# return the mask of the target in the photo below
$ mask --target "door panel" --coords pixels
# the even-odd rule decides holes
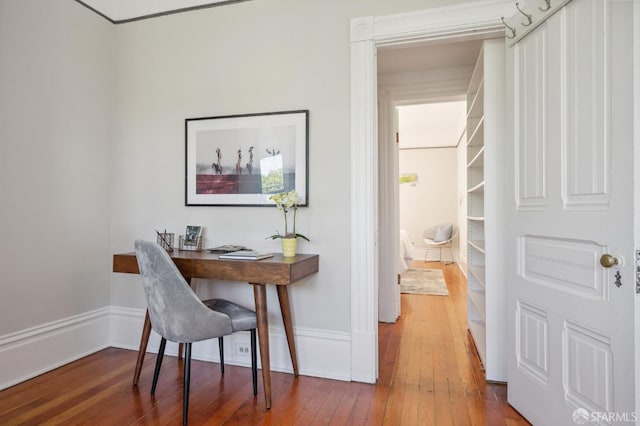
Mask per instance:
[[[609,190],[609,165],[610,135],[607,129],[610,119],[610,76],[608,72],[611,65],[610,54],[610,37],[602,37],[611,15],[611,1],[587,1],[581,0],[566,7],[558,17],[561,23],[554,25],[560,29],[561,50],[560,55],[564,54],[564,60],[560,64],[560,71],[562,86],[559,98],[561,109],[562,152],[563,156],[562,181],[564,205],[567,210],[580,209],[588,210],[608,208]]]
[[[513,97],[512,164],[508,165],[507,176],[513,171],[514,181],[506,183],[510,192],[507,222],[507,262],[509,344],[509,402],[535,425],[572,424],[577,409],[584,409],[594,419],[601,413],[616,413],[618,419],[628,419],[635,410],[634,324],[633,215],[633,118],[631,45],[633,2],[602,0],[573,0],[512,47],[507,49],[508,66],[512,74],[510,86]],[[622,262],[607,269],[600,265],[600,257],[607,252],[620,258]]]

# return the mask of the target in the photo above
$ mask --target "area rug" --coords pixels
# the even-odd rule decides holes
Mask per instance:
[[[401,293],[417,294],[438,295],[448,296],[449,295],[442,271],[438,269],[410,269],[401,275]]]

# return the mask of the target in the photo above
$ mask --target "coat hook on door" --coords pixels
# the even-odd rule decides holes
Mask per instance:
[[[521,9],[520,10],[519,4],[517,1],[515,4],[518,11],[527,18],[527,23],[523,22],[522,23],[523,26],[528,26],[532,24],[532,16],[526,13]]]
[[[516,32],[515,28],[510,27],[506,22],[504,18],[505,17],[501,17],[502,22],[505,27],[509,30],[510,30],[512,35],[510,37],[507,33],[506,38],[508,39],[512,39],[516,37]]]
[[[538,7],[539,10],[544,12],[549,10],[551,7],[551,0],[544,0],[545,2],[546,8]]]

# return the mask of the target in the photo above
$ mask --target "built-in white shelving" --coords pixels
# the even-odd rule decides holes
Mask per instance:
[[[484,192],[484,185],[485,185],[484,181],[481,181],[481,182],[477,184],[468,190],[469,193],[478,192]]]
[[[484,165],[484,147],[482,147],[475,156],[470,161],[467,166],[468,168],[477,167],[483,167]]]
[[[476,251],[482,254],[485,254],[484,240],[468,240],[469,246]],[[475,265],[470,265],[473,266],[477,266]]]
[[[467,272],[468,285],[467,290],[468,327],[485,370],[487,380],[502,381],[506,380],[506,366],[504,365],[505,339],[501,332],[504,322],[504,289],[498,278],[496,259],[497,237],[497,183],[496,171],[498,164],[496,158],[498,139],[501,135],[502,100],[503,89],[500,83],[503,78],[501,69],[504,65],[504,43],[498,40],[490,40],[484,42],[473,72],[467,93],[467,139],[466,143],[467,155]]]
[[[479,284],[483,288],[485,288],[485,270],[484,266],[469,266],[468,268],[468,272],[475,278],[475,282]]]

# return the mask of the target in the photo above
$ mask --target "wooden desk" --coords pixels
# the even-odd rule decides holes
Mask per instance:
[[[253,286],[257,321],[264,391],[267,409],[271,408],[271,388],[269,342],[266,288],[267,283],[276,287],[291,359],[295,376],[299,375],[287,286],[318,271],[319,267],[319,255],[300,254],[293,258],[283,258],[281,254],[275,254],[273,258],[255,261],[219,259],[217,254],[204,252],[176,251],[170,253],[176,265],[188,282],[193,278],[215,279],[247,282]],[[140,274],[134,252],[113,255],[113,272]],[[133,382],[135,386],[138,382],[151,329],[148,311],[145,320]]]

